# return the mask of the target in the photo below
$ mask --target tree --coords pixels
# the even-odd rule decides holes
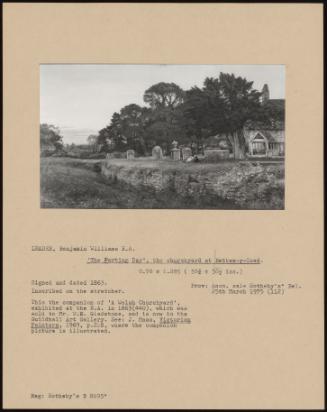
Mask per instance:
[[[258,119],[262,113],[262,106],[260,102],[261,93],[254,89],[253,88],[253,82],[249,82],[244,78],[235,76],[234,74],[220,73],[219,79],[220,89],[220,95],[223,101],[223,125],[221,131],[227,134],[233,147],[234,155],[235,159],[243,159],[245,156],[245,140],[243,130],[245,123],[250,119]]]
[[[94,153],[97,149],[97,147],[98,137],[99,136],[91,134],[93,135],[89,135],[87,139],[88,144],[91,148]]]
[[[57,151],[62,149],[63,147],[63,143],[61,133],[59,128],[53,125],[49,125],[49,124],[44,123],[40,125],[40,140],[41,148],[46,149],[52,148]]]
[[[265,121],[274,117],[283,118],[283,107],[269,100],[263,105],[260,101],[261,93],[253,88],[253,83],[241,77],[237,77],[233,74],[220,73],[219,78],[206,78],[202,88],[194,87],[184,92],[176,83],[157,83],[146,90],[143,97],[144,102],[151,107],[144,107],[134,104],[127,105],[113,115],[110,124],[99,132],[98,141],[106,151],[115,150],[121,151],[131,148],[143,154],[150,151],[154,144],[160,144],[166,151],[173,140],[177,140],[181,143],[186,142],[201,143],[204,138],[218,134],[225,134],[233,148],[235,159],[241,159],[245,157],[245,142],[243,130],[248,120],[258,120]]]
[[[145,128],[148,121],[148,109],[135,104],[130,104],[122,108],[119,113],[115,112],[112,117],[109,125],[105,128],[99,131],[98,140],[98,144],[102,146],[102,151],[124,151],[128,149],[133,149],[142,154],[146,153],[146,148],[144,139],[145,133]]]
[[[184,91],[178,86],[174,83],[167,83],[161,82],[154,85],[145,91],[143,98],[145,103],[148,103],[152,109],[165,108],[169,108],[173,109],[183,102]]]
[[[142,150],[143,142],[143,135],[145,123],[145,120],[143,116],[145,109],[136,104],[131,104],[122,108],[120,112],[121,124],[122,132],[126,140],[127,148],[134,149],[138,151]]]
[[[121,151],[125,149],[126,143],[122,135],[121,124],[121,119],[119,113],[115,112],[112,116],[111,120],[109,125],[99,131],[98,136],[97,142],[101,150],[99,151],[110,152],[114,150]]]
[[[182,125],[185,130],[188,137],[200,144],[203,139],[211,135],[216,133],[223,128],[223,119],[222,115],[223,111],[223,102],[220,96],[220,91],[218,79],[205,79],[203,90],[198,87],[193,87],[189,90],[186,93],[185,101],[181,107],[182,113]]]
[[[148,141],[154,141],[162,146],[167,150],[170,143],[176,139],[180,140],[183,135],[183,131],[180,127],[180,113],[179,108],[183,102],[185,93],[179,86],[174,83],[166,83],[162,82],[152,86],[145,91],[143,98],[145,103],[149,104],[151,109],[148,115],[148,119],[146,133]]]
[[[243,132],[243,128],[247,120],[258,118],[263,115],[262,107],[260,103],[260,99],[261,93],[252,88],[254,82],[249,82],[245,78],[237,77],[233,74],[220,73],[219,78],[205,78],[203,89],[193,88],[186,93],[186,100],[184,106],[184,114],[189,122],[189,126],[193,127],[198,137],[205,137],[209,134],[217,134],[224,133],[228,138],[233,148],[234,156],[237,160],[245,158],[245,141]]]
[[[285,107],[284,100],[280,99],[273,99],[275,100],[270,100],[263,105],[262,107],[263,117],[269,121],[279,121],[284,122],[285,114]]]

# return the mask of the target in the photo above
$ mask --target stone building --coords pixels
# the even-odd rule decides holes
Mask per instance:
[[[279,157],[283,157],[285,154],[285,132],[283,128],[268,129],[264,127],[254,127],[252,128],[244,128],[244,135],[247,148],[247,152],[248,156]]]
[[[269,87],[266,83],[262,88],[261,104],[264,105],[271,110],[272,116],[271,121],[259,122],[248,121],[244,127],[244,135],[246,144],[247,154],[250,158],[252,156],[271,157],[284,157],[285,153],[285,122],[274,118],[274,113],[279,114],[279,118],[284,117],[285,107],[285,99],[270,99]]]

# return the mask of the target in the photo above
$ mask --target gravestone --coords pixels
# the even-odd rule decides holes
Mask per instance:
[[[135,151],[132,149],[130,149],[126,151],[126,156],[127,160],[130,160],[135,158]]]
[[[181,158],[180,149],[176,148],[173,148],[171,151],[171,156],[173,160],[180,160]]]
[[[163,158],[163,154],[162,150],[160,146],[156,145],[157,146],[153,147],[152,152],[152,158],[156,160],[164,159]]]
[[[182,160],[186,160],[190,157],[192,156],[192,152],[191,148],[187,147],[185,147],[181,149],[182,153]]]

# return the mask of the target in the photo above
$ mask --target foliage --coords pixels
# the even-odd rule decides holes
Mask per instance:
[[[45,124],[45,123],[40,125],[40,138],[41,150],[52,152],[50,151],[57,151],[63,149],[63,146],[62,137],[60,133],[60,129],[57,127],[53,125]]]
[[[241,77],[237,77],[233,74],[221,73],[217,78],[206,78],[202,87],[193,87],[185,91],[174,83],[168,83],[160,82],[150,87],[144,92],[143,99],[147,107],[131,104],[124,107],[118,112],[114,113],[108,126],[98,132],[97,142],[103,152],[124,151],[131,148],[142,155],[149,154],[155,144],[161,145],[164,151],[168,151],[173,140],[177,140],[181,144],[191,144],[199,148],[207,137],[223,133],[228,138],[236,159],[245,158],[245,140],[243,134],[244,126],[248,120],[267,122],[283,120],[284,114],[284,104],[272,104],[270,100],[263,105],[260,101],[261,93],[253,88],[253,82]]]
[[[98,145],[98,141],[97,143],[98,137],[99,136],[95,135],[92,134],[88,136],[87,140],[88,144],[91,149],[91,151],[95,153],[97,151]]]
[[[172,109],[176,107],[183,102],[183,98],[184,92],[179,86],[174,83],[166,83],[162,82],[152,86],[145,91],[143,99],[145,103],[148,103],[152,109],[161,109],[168,108]]]

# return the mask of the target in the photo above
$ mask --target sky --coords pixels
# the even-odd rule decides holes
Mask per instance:
[[[128,65],[106,64],[46,64],[40,66],[40,123],[47,123],[55,125],[60,128],[64,143],[85,143],[88,136],[97,132],[109,124],[112,114],[119,111],[124,106],[132,103],[144,105],[143,96],[145,90],[154,84],[161,82],[173,82],[177,84],[183,89],[188,89],[193,86],[202,87],[205,77],[217,77],[220,72],[231,73],[244,77],[253,82],[253,87],[260,91],[266,82],[270,88],[270,98],[285,98],[285,69],[283,65]]]

